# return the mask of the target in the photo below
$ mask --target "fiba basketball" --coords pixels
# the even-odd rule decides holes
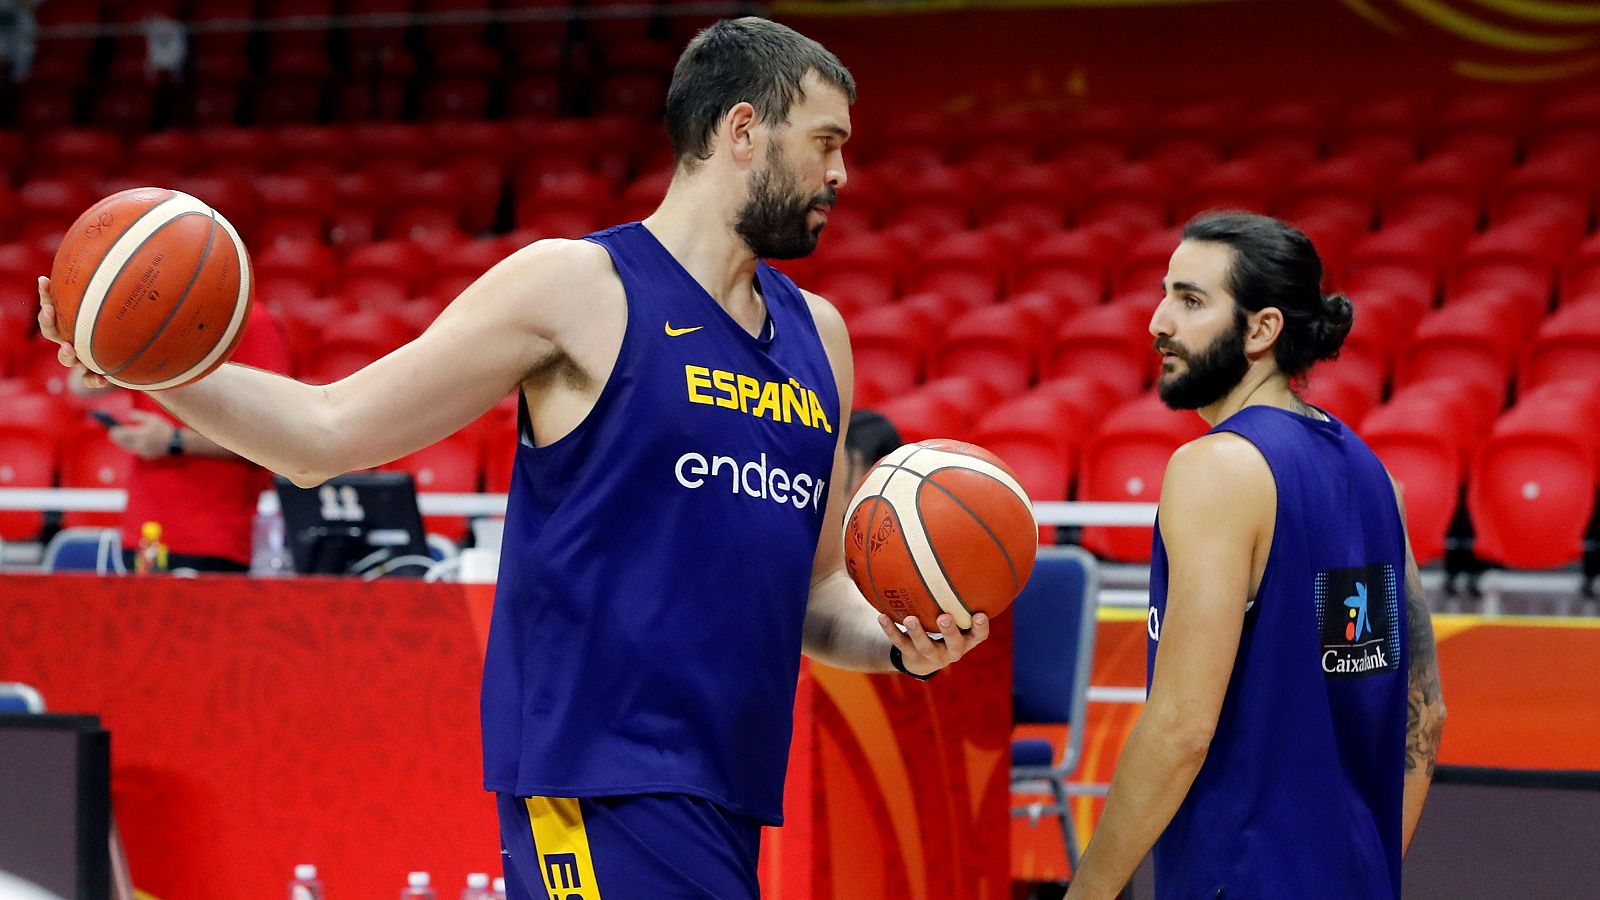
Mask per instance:
[[[940,613],[949,613],[959,628],[970,629],[974,612],[996,615],[1008,607],[1027,582],[1035,560],[1039,535],[1030,500],[1013,473],[1000,459],[978,446],[954,440],[928,440],[901,447],[880,461],[865,477],[847,509],[844,537],[847,571],[871,603],[898,623],[912,614],[932,633]]]
[[[78,357],[86,366],[121,387],[160,391],[195,381],[226,361],[241,338],[251,302],[252,280],[248,253],[231,223],[204,203],[188,194],[161,188],[137,188],[118,192],[96,203],[75,221],[63,239],[53,262],[50,287],[60,331],[73,342]]]

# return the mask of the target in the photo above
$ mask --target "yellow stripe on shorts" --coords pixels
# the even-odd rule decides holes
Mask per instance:
[[[551,900],[602,900],[595,874],[589,842],[578,798],[528,797],[526,803],[540,870]]]

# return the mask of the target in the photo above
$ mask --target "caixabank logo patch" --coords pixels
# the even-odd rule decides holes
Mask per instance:
[[[1315,595],[1320,637],[1322,669],[1330,678],[1360,678],[1400,669],[1400,608],[1395,567],[1385,564],[1318,572],[1315,583]]]

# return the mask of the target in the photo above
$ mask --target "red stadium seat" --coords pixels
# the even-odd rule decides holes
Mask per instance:
[[[1464,154],[1445,154],[1433,156],[1412,166],[1403,173],[1382,199],[1381,214],[1386,227],[1421,217],[1433,219],[1446,218],[1460,222],[1458,227],[1466,231],[1475,230],[1482,216],[1487,177],[1471,157]]]
[[[1258,159],[1239,159],[1206,168],[1184,183],[1173,208],[1175,222],[1184,222],[1205,210],[1246,210],[1261,213],[1268,213],[1274,208],[1281,185],[1278,171],[1273,165]]]
[[[1600,187],[1600,141],[1590,149],[1547,152],[1531,157],[1513,171],[1499,184],[1492,201],[1491,218],[1497,223],[1511,221],[1526,215],[1565,216],[1581,223],[1589,221],[1597,191]]]
[[[1563,268],[1561,287],[1561,303],[1566,304],[1573,298],[1594,294],[1600,294],[1600,232],[1584,241],[1575,249]]]
[[[1395,382],[1399,386],[1441,377],[1457,378],[1479,382],[1493,389],[1502,397],[1509,382],[1516,351],[1517,331],[1516,318],[1502,307],[1486,303],[1466,303],[1437,311],[1424,319],[1418,327],[1413,344],[1400,356]]]
[[[438,262],[425,273],[427,292],[446,301],[453,299],[491,268],[508,256],[507,247],[498,241],[479,240],[460,244],[439,258]]]
[[[993,180],[981,204],[979,216],[982,223],[989,225],[1005,223],[1020,226],[1028,233],[1043,236],[1064,229],[1074,205],[1076,192],[1075,183],[1063,167],[1043,164],[1002,170]]]
[[[412,474],[418,493],[477,493],[482,478],[484,450],[480,433],[469,427],[445,439],[385,465],[384,469]],[[458,516],[428,516],[423,519],[426,531],[458,541],[466,534],[467,518]]]
[[[1441,242],[1439,234],[1432,229],[1416,225],[1387,227],[1360,240],[1352,250],[1346,272],[1345,289],[1354,296],[1360,296],[1364,291],[1377,289],[1406,298],[1418,311],[1431,307],[1439,292],[1443,268],[1450,250],[1449,244]]]
[[[1428,564],[1443,556],[1446,536],[1460,499],[1460,490],[1464,480],[1467,451],[1455,437],[1454,409],[1435,395],[1400,393],[1394,401],[1369,413],[1361,422],[1359,433],[1383,462],[1392,477],[1401,484],[1406,505],[1406,523],[1413,552],[1419,564]]]
[[[929,371],[935,377],[962,375],[990,384],[1007,395],[1022,392],[1036,378],[1039,357],[1049,334],[1049,323],[1032,310],[1008,305],[976,309],[952,322],[932,358]]]
[[[878,410],[893,423],[904,441],[908,443],[935,438],[960,438],[966,434],[970,422],[956,402],[948,397],[936,393],[914,392],[888,400],[879,406]]]
[[[1012,243],[993,232],[955,232],[942,237],[921,251],[919,261],[909,272],[908,291],[936,291],[957,296],[975,307],[994,303],[1000,293],[1002,276],[1009,268],[1009,261],[1015,247]]]
[[[90,187],[81,181],[50,178],[41,178],[28,181],[21,185],[17,192],[19,212],[22,218],[19,234],[23,239],[48,237],[63,234],[75,219],[99,199]]]
[[[1078,216],[1079,225],[1099,223],[1118,223],[1141,230],[1164,228],[1168,225],[1168,200],[1174,189],[1174,180],[1166,169],[1149,163],[1130,163],[1108,170],[1091,181]]]
[[[1368,156],[1347,154],[1325,160],[1297,174],[1286,187],[1281,199],[1280,216],[1292,220],[1313,216],[1340,216],[1365,227],[1372,221],[1376,198],[1385,181],[1383,168]]]
[[[71,128],[38,133],[32,140],[31,156],[34,162],[33,171],[43,174],[55,170],[87,168],[105,170],[121,160],[124,154],[124,143],[121,137],[110,131],[85,128]]]
[[[1576,377],[1594,378],[1600,393],[1600,299],[1563,307],[1545,320],[1528,352],[1519,374],[1519,389],[1526,392],[1547,384]]]
[[[1012,292],[1039,290],[1067,293],[1084,298],[1085,305],[1099,302],[1107,293],[1109,268],[1121,261],[1122,241],[1108,231],[1088,228],[1048,235],[1024,249],[1016,274],[1009,287]]]
[[[1516,567],[1543,568],[1575,562],[1581,556],[1583,537],[1593,515],[1600,470],[1592,425],[1600,415],[1590,387],[1585,385],[1583,394],[1526,398],[1500,420],[1474,460],[1468,486],[1468,505],[1476,531],[1475,553],[1482,558]]]
[[[1218,138],[1203,138],[1180,133],[1173,136],[1157,138],[1140,151],[1140,161],[1155,166],[1164,171],[1176,181],[1188,180],[1209,169],[1222,165],[1223,152]]]
[[[1150,231],[1131,245],[1112,279],[1113,296],[1138,292],[1148,292],[1151,297],[1159,297],[1169,266],[1171,256],[1181,241],[1181,227]]]
[[[66,432],[60,444],[60,486],[68,488],[125,489],[134,456],[111,441],[105,430],[97,424],[85,423]],[[102,527],[117,527],[121,521],[121,513],[67,512],[62,517],[63,527],[95,526]]]
[[[1042,377],[1051,379],[1074,375],[1105,381],[1122,393],[1137,393],[1148,381],[1156,360],[1148,327],[1151,311],[1124,305],[1091,308],[1072,317],[1062,324],[1044,364]]]
[[[966,425],[970,425],[1005,398],[1004,394],[988,382],[965,376],[943,376],[926,381],[915,393],[936,395],[954,402]]]
[[[1310,373],[1308,383],[1301,395],[1304,400],[1347,424],[1359,423],[1380,400],[1382,391],[1375,390],[1369,381],[1358,377],[1353,377],[1337,368],[1319,366]]]
[[[1075,473],[1076,457],[1088,429],[1083,423],[1074,419],[1078,411],[1072,403],[1057,395],[1032,393],[1006,402],[981,418],[974,433],[975,442],[994,453],[1007,463],[1031,498],[1036,501],[1059,501],[1067,499]],[[1041,526],[1040,541],[1047,544],[1055,544],[1055,527]]]
[[[850,319],[849,327],[857,385],[870,384],[890,396],[906,393],[921,381],[924,367],[944,329],[945,321],[924,310],[897,303],[868,308]]]
[[[0,488],[49,488],[54,484],[57,465],[57,444],[55,434],[43,424],[20,421],[11,414],[0,413]],[[27,541],[37,539],[43,528],[43,514],[35,511],[0,511],[0,540]],[[12,405],[18,398],[8,397],[0,402],[0,408]]]
[[[629,222],[642,220],[651,214],[661,203],[670,185],[673,175],[672,170],[664,170],[638,176],[624,188],[613,206],[609,219],[616,222]],[[832,239],[837,222],[830,220],[828,235]]]
[[[1193,412],[1169,410],[1152,392],[1119,408],[1107,416],[1085,446],[1079,477],[1078,499],[1086,501],[1130,502],[1158,502],[1166,464],[1178,447],[1201,436],[1207,431],[1204,421]],[[1101,556],[1124,562],[1149,562],[1153,529],[1149,528],[1094,526],[1083,529],[1082,545]]]
[[[1445,103],[1432,118],[1429,129],[1430,140],[1436,143],[1458,133],[1485,132],[1512,135],[1518,134],[1525,128],[1532,106],[1523,92],[1497,87],[1464,91]]]
[[[835,244],[823,243],[815,261],[815,280],[817,292],[831,299],[838,295],[844,295],[857,306],[873,306],[890,302],[899,293],[899,280],[907,264],[907,249],[902,242],[884,235],[865,235]]]
[[[895,181],[891,206],[882,219],[885,227],[907,224],[935,233],[964,230],[971,224],[970,199],[978,194],[977,178],[962,167],[928,166],[913,172],[903,174]]]
[[[306,241],[284,241],[267,245],[251,259],[256,284],[256,297],[276,307],[292,305],[300,301],[324,296],[334,283],[335,261],[332,253],[324,244]]]
[[[610,206],[613,196],[612,183],[597,175],[572,171],[546,173],[530,191],[526,189],[518,196],[516,204],[516,219],[519,227],[543,228],[551,232],[575,238],[601,227],[602,215]]]
[[[1448,286],[1451,291],[1460,292],[1481,288],[1517,289],[1549,301],[1555,290],[1557,268],[1577,241],[1578,235],[1557,220],[1541,219],[1520,219],[1496,227],[1472,239],[1457,258]]]

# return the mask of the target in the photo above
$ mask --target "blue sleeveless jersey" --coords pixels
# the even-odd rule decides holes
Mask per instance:
[[[481,696],[486,788],[523,796],[593,797],[655,793],[693,794],[765,823],[779,824],[805,610],[839,427],[837,389],[823,345],[802,294],[786,277],[761,262],[756,276],[769,316],[760,339],[743,330],[641,224],[631,223],[587,236],[608,250],[627,294],[627,322],[619,356],[593,410],[575,430],[546,447],[535,447],[523,408]]]
[[[1338,420],[1321,421],[1276,407],[1250,405],[1211,430],[1239,434],[1261,450],[1277,483],[1277,513],[1272,545],[1259,589],[1246,614],[1238,653],[1208,756],[1183,803],[1155,847],[1156,891],[1159,898],[1399,898],[1401,887],[1401,819],[1407,703],[1408,654],[1404,612],[1404,537],[1391,482],[1373,452]],[[1158,527],[1152,555],[1147,675],[1153,679],[1168,590],[1167,559]]]

